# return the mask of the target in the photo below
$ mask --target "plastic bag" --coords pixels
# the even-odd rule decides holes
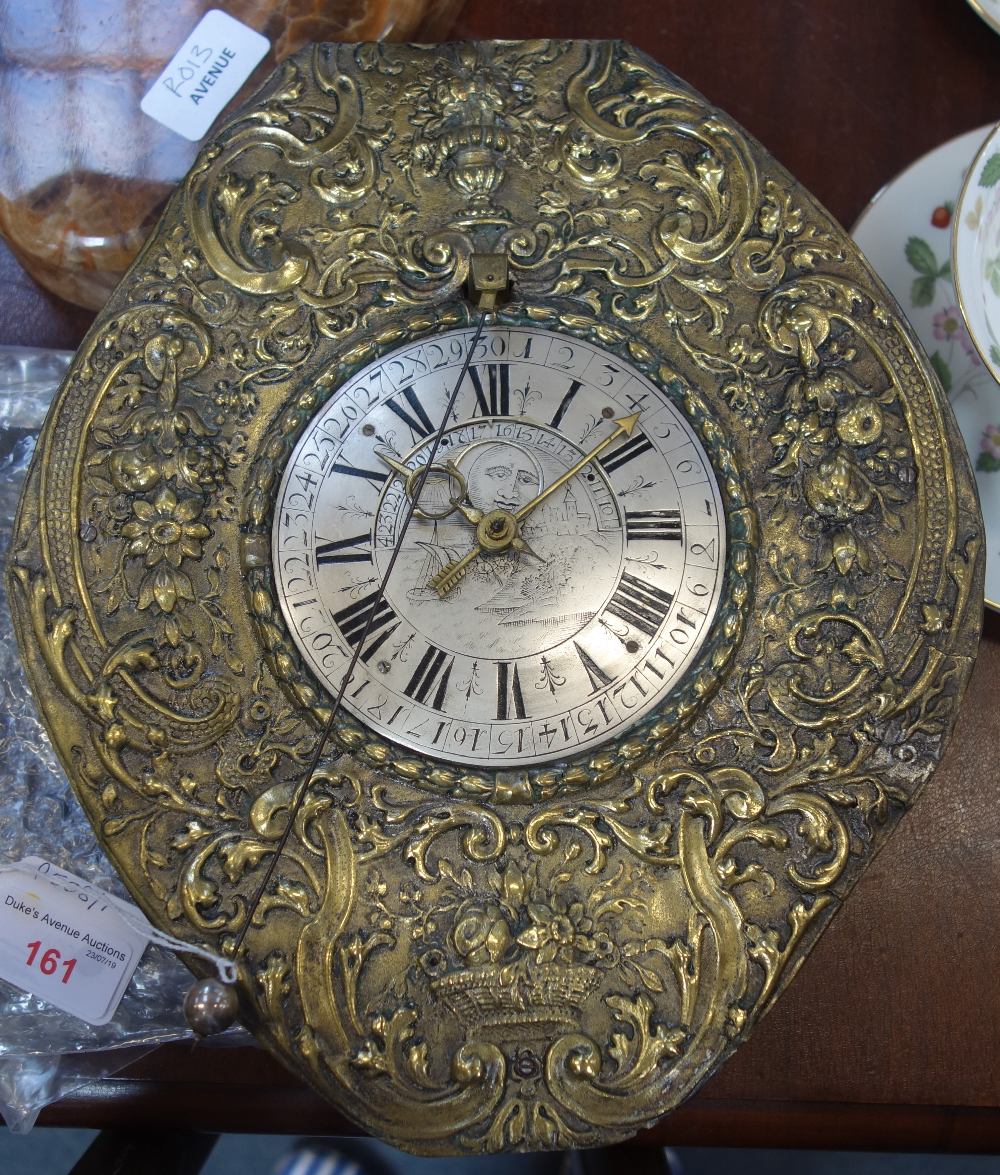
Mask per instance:
[[[193,981],[190,973],[168,950],[149,945],[111,1023],[95,1027],[0,980],[0,1112],[12,1132],[27,1132],[44,1106],[88,1082],[110,1074],[162,1042],[190,1036],[183,1014],[183,1001]],[[0,864],[10,864],[30,855],[38,856],[118,896],[128,897],[74,796],[40,722],[20,664],[5,592],[0,596]],[[45,413],[68,365],[72,353],[0,347],[0,554],[6,562],[17,499]]]

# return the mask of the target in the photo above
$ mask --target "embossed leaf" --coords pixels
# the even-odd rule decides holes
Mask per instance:
[[[615,1061],[618,1072],[622,1070],[628,1066],[631,1052],[629,1039],[626,1034],[618,1032],[612,1035],[609,1051],[610,1056]]]
[[[258,841],[250,840],[243,840],[223,847],[221,853],[224,863],[224,871],[229,881],[235,884],[241,877],[248,867],[255,867],[265,855],[271,851],[271,846]]]
[[[510,929],[505,921],[500,918],[491,928],[485,942],[485,948],[491,962],[496,962],[503,956],[511,942]]]
[[[631,965],[638,975],[643,984],[650,990],[654,992],[660,993],[664,990],[664,986],[658,975],[649,968],[642,965],[632,960]]]
[[[799,833],[810,847],[823,851],[829,851],[833,844],[831,823],[824,814],[814,810],[804,815],[798,826]]]
[[[695,171],[705,187],[713,191],[719,190],[725,171],[721,162],[715,155],[701,155],[695,166]]]
[[[582,284],[584,279],[582,274],[566,274],[557,281],[553,286],[553,294],[566,294],[571,293],[579,289]]]
[[[879,667],[880,660],[860,637],[852,636],[843,647],[843,653],[851,664],[859,666],[868,665]]]
[[[212,831],[199,821],[195,820],[188,822],[184,830],[177,835],[171,842],[171,847],[179,851],[185,851],[212,834]]]
[[[254,920],[255,924],[264,923],[269,910],[279,908],[291,909],[303,917],[308,917],[311,913],[308,890],[302,884],[286,880],[279,881],[273,894],[266,895],[261,899]]]
[[[178,596],[177,580],[167,569],[160,569],[155,573],[151,588],[152,594],[161,610],[165,612],[170,612],[176,604]],[[142,608],[144,604],[140,603],[138,607]]]
[[[777,206],[771,202],[767,202],[762,205],[759,215],[759,222],[761,231],[765,236],[772,237],[776,234],[780,224],[780,212]]]
[[[548,941],[548,932],[545,928],[535,925],[526,929],[517,937],[516,942],[520,945],[532,950],[538,950],[544,943]]]
[[[410,1076],[419,1085],[429,1088],[433,1086],[429,1068],[428,1042],[424,1041],[414,1045],[409,1050],[407,1056],[407,1065]]]
[[[440,876],[450,880],[462,889],[471,890],[473,882],[470,870],[466,867],[457,872],[449,859],[443,858],[439,861],[438,870]]]
[[[794,250],[791,256],[792,265],[800,269],[812,269],[821,261],[842,259],[839,251],[832,247],[815,244],[803,246]]]
[[[526,882],[523,872],[516,864],[510,863],[503,874],[503,894],[509,904],[516,907],[522,904],[525,898],[526,890]]]
[[[143,357],[147,368],[156,380],[163,380],[166,371],[167,341],[162,335],[157,335],[148,341],[144,349]]]
[[[777,932],[772,929],[767,929],[754,924],[748,924],[746,931],[747,937],[751,945],[748,953],[751,959],[759,963],[764,969],[766,974],[770,975],[776,966],[780,955],[780,947]]]
[[[272,1016],[276,1014],[289,990],[289,966],[282,953],[275,950],[267,959],[265,966],[258,974],[257,979],[264,993],[265,1001],[271,1012]]]
[[[216,886],[205,878],[198,877],[185,885],[192,903],[198,907],[208,907],[214,905],[218,899],[218,892]]]

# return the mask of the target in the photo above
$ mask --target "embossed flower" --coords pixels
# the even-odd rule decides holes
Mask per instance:
[[[180,498],[168,487],[164,487],[151,502],[139,498],[133,505],[134,519],[123,527],[123,536],[132,540],[125,554],[131,556],[144,555],[146,566],[153,567],[164,561],[177,568],[185,557],[200,557],[203,541],[210,533],[208,527],[195,521],[202,512],[204,502],[194,497]]]
[[[443,952],[436,948],[431,948],[419,956],[419,965],[428,977],[432,979],[440,977],[447,971],[447,960]]]
[[[607,967],[617,965],[621,959],[621,952],[617,945],[606,930],[598,930],[594,936],[594,947],[595,961],[598,966]]]
[[[452,943],[457,953],[473,964],[478,964],[498,961],[506,951],[512,940],[510,927],[499,905],[494,902],[480,902],[472,900],[463,903],[459,908],[451,935]]]
[[[532,924],[517,937],[517,943],[535,952],[539,963],[558,961],[571,962],[576,952],[583,953],[595,950],[595,940],[589,936],[594,924],[585,914],[584,906],[581,902],[566,903],[556,895],[549,906],[534,902],[528,903],[526,909]]]
[[[115,450],[109,460],[109,470],[112,482],[117,490],[129,493],[145,492],[151,489],[161,480],[162,474],[155,450],[151,444],[144,443],[138,446]]]
[[[838,415],[835,426],[838,437],[845,443],[857,447],[865,446],[873,443],[881,437],[884,425],[884,417],[881,407],[873,400],[864,398],[855,402]]]
[[[146,567],[150,569],[144,577],[139,589],[138,608],[145,609],[155,602],[163,612],[171,612],[179,599],[194,600],[193,587],[189,578],[180,568],[183,559],[200,557],[203,541],[210,533],[208,527],[196,520],[203,510],[203,502],[195,497],[180,498],[168,487],[163,487],[152,502],[142,499],[133,502],[133,518],[121,528],[123,536],[130,541],[126,551],[127,556],[143,558]]]
[[[924,620],[922,627],[924,632],[931,635],[943,632],[947,628],[948,614],[940,605],[934,603],[923,603],[922,608]]]
[[[814,411],[802,414],[789,414],[784,417],[780,427],[769,439],[776,448],[787,448],[784,458],[772,468],[771,472],[781,475],[788,475],[796,469],[800,459],[806,460],[816,455],[826,447],[830,437],[830,429],[822,423],[818,412]]]
[[[228,420],[235,419],[242,423],[246,423],[258,408],[258,396],[250,386],[240,383],[233,383],[229,381],[219,381],[214,384],[212,398],[216,411],[213,418],[214,423],[221,426]]]
[[[845,523],[869,508],[873,500],[873,493],[869,482],[855,464],[842,453],[837,453],[822,461],[816,469],[809,472],[804,479],[805,495],[811,507],[820,515],[833,522]]]
[[[195,490],[216,490],[221,488],[225,480],[225,460],[214,444],[202,441],[186,446],[176,454],[175,465],[177,475],[186,485]]]

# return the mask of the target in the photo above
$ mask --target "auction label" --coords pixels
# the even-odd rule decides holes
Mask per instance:
[[[79,878],[36,857],[0,868],[0,977],[27,992],[96,1026],[110,1022],[148,943],[148,937],[125,922],[118,908],[127,907],[130,920],[141,926],[145,920],[140,912]]]
[[[270,44],[267,38],[217,8],[207,12],[143,98],[140,107],[144,113],[191,141],[200,141],[223,108],[236,93],[268,51]]]

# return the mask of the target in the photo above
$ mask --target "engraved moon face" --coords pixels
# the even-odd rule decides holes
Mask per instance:
[[[403,747],[454,763],[493,768],[523,767],[572,757],[623,734],[673,692],[709,635],[722,592],[726,550],[725,518],[715,472],[690,422],[663,389],[616,356],[588,342],[534,327],[505,327],[484,330],[465,375],[461,373],[474,331],[450,331],[388,354],[355,374],[310,421],[284,470],[274,515],[272,559],[280,604],[294,641],[319,679],[335,695],[358,655],[341,703],[366,726]],[[406,524],[419,473],[429,466],[416,513]],[[446,421],[448,402],[460,379],[457,398]]]

